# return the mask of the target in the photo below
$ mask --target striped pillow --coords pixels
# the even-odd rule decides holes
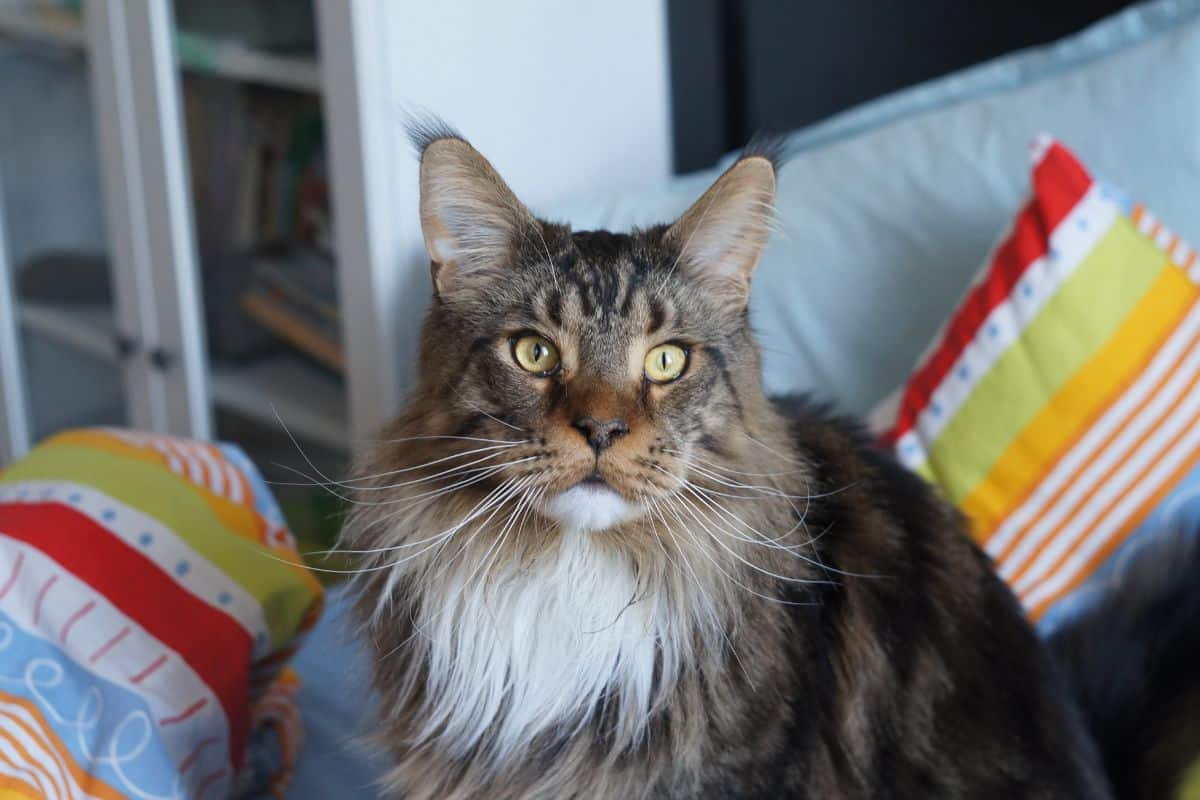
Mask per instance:
[[[278,508],[254,467],[237,448],[122,431],[93,429],[59,434],[0,474],[0,797],[115,798],[185,797],[213,799],[251,793],[281,796],[300,741],[296,678],[285,667],[300,634],[314,623],[320,607],[321,588],[302,566]]]
[[[1200,526],[1200,266],[1195,253],[1141,206],[1130,203],[1121,192],[1093,178],[1066,148],[1046,136],[1033,144],[1032,195],[949,321],[919,363],[903,391],[895,421],[887,437],[902,462],[935,483],[968,516],[972,532],[1045,634],[1085,609],[1110,574],[1150,534],[1165,527]]]

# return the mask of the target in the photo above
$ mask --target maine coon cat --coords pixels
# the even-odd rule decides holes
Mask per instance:
[[[432,265],[433,300],[422,335],[419,384],[410,403],[361,461],[342,546],[357,559],[356,612],[372,651],[378,697],[378,739],[395,762],[387,786],[411,800],[486,798],[1086,798],[1110,796],[1103,768],[1069,693],[1015,602],[951,509],[850,424],[799,398],[766,398],[747,308],[751,277],[770,231],[777,162],[771,147],[748,150],[677,222],[626,234],[576,231],[534,218],[480,153],[452,130],[431,124],[419,131],[421,222]]]

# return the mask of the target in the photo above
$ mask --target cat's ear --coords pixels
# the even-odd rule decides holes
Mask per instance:
[[[667,231],[666,238],[677,250],[678,268],[692,278],[708,282],[715,289],[743,303],[748,299],[750,278],[760,259],[772,226],[776,183],[776,159],[768,155],[755,154],[742,157],[714,182],[712,186]]]
[[[537,222],[487,160],[464,139],[448,129],[422,139],[419,131],[412,136],[420,152],[420,215],[424,240],[432,262],[431,266],[435,288],[439,294],[454,290],[481,273],[498,270],[511,263],[517,243]]]

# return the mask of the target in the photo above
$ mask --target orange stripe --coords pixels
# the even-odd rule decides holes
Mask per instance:
[[[87,773],[78,765],[73,756],[60,741],[37,706],[23,698],[0,692],[0,700],[19,706],[32,716],[42,729],[38,738],[47,747],[56,751],[65,763],[75,781],[84,791],[100,800],[126,800],[123,795],[98,778]],[[21,724],[15,717],[4,714],[4,718],[13,720]]]
[[[1198,447],[1136,511],[1092,557],[1085,562],[1082,569],[1059,590],[1038,604],[1030,613],[1034,619],[1040,619],[1051,606],[1084,583],[1104,561],[1108,559],[1117,548],[1126,541],[1133,532],[1166,497],[1200,462],[1200,449]]]
[[[6,792],[33,800],[45,800],[34,786],[14,777],[0,775],[0,798],[7,800]]]
[[[72,783],[71,778],[56,761],[51,769],[31,755],[27,749],[21,744],[11,732],[12,728],[6,726],[0,726],[0,738],[6,741],[16,752],[16,760],[0,752],[0,760],[13,767],[26,770],[41,777],[48,786],[56,788],[65,784],[69,791]],[[5,722],[11,722],[29,733],[29,729],[11,718],[7,718]],[[35,740],[44,745],[36,735]]]
[[[1058,390],[1018,434],[981,480],[959,504],[970,521],[975,540],[985,544],[1012,513],[1026,503],[1046,476],[1062,461],[1113,404],[1136,382],[1165,343],[1178,331],[1200,292],[1177,271],[1165,268],[1140,304],[1131,311],[1114,334]]]
[[[1030,569],[1047,547],[1055,541],[1063,529],[1070,524],[1077,514],[1129,459],[1123,457],[1110,467],[1103,475],[1096,479],[1086,493],[1071,507],[1071,512],[1042,542],[1026,559],[1025,564],[1007,580],[1015,586]],[[1157,422],[1146,430],[1127,451],[1131,457],[1152,437],[1166,420],[1200,383],[1200,371],[1190,378],[1187,386],[1159,416]],[[1071,487],[1073,481],[1069,481],[1062,486],[1052,502],[1026,527],[1026,532],[1037,524],[1044,516],[1050,512],[1061,495]],[[1146,473],[1154,467],[1153,458],[1143,471],[1131,482],[1120,496],[1124,495],[1143,478]],[[1102,453],[1123,430],[1119,428],[1113,431],[1097,451]],[[1155,392],[1151,392],[1129,419],[1135,418],[1145,405],[1154,398]],[[1070,554],[1067,552],[1051,571],[1051,575]],[[1171,374],[1179,370],[1181,366],[1177,365]],[[1084,469],[1091,465],[1084,465]]]
[[[127,458],[160,466],[165,471],[170,472],[167,457],[154,448],[130,444],[113,435],[97,429],[81,429],[62,432],[43,442],[39,447],[46,447],[58,444],[90,448]],[[259,543],[265,542],[267,522],[251,505],[240,504],[215,493],[207,486],[198,485],[185,475],[175,475],[179,480],[185,483],[205,500],[224,527],[241,536]]]

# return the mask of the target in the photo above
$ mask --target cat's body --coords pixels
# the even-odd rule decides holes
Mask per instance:
[[[630,234],[576,233],[531,217],[481,156],[451,132],[434,130],[422,139],[422,219],[434,266],[435,299],[423,335],[420,384],[411,404],[363,461],[343,546],[359,557],[358,615],[374,652],[380,741],[396,762],[387,784],[411,800],[705,798],[1107,798],[1103,769],[1072,702],[1016,602],[950,508],[849,425],[798,399],[771,402],[764,396],[745,302],[749,278],[766,234],[775,167],[762,155],[742,159],[676,224]]]

